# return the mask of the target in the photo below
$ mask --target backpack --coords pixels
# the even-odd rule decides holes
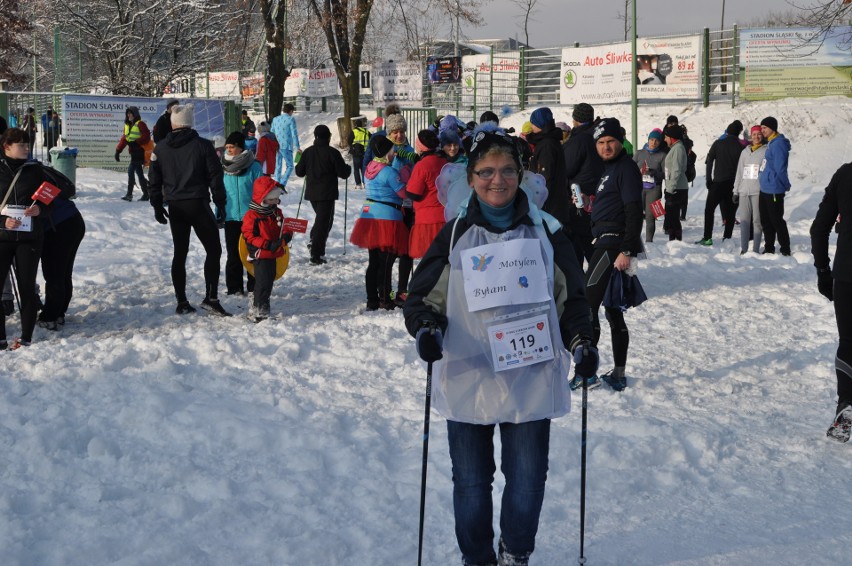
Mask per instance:
[[[72,199],[76,193],[76,188],[74,183],[66,176],[62,173],[50,167],[42,166],[42,170],[46,180],[60,189],[60,197],[67,200]]]

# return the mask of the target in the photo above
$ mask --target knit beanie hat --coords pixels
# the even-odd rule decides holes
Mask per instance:
[[[438,137],[440,146],[442,147],[446,145],[451,144],[461,145],[461,141],[457,132],[453,130],[445,130],[441,131]]]
[[[662,131],[660,129],[656,128],[650,132],[648,136],[648,139],[655,139],[659,141],[662,141],[663,137]]]
[[[572,114],[572,118],[579,123],[586,123],[594,121],[594,109],[589,103],[580,103],[575,106]]]
[[[726,133],[733,136],[738,136],[742,133],[743,129],[743,124],[739,120],[735,120],[735,121],[728,125],[727,130],[726,128]]]
[[[663,131],[664,135],[676,140],[683,140],[683,128],[678,125],[671,125],[666,127]]]
[[[370,138],[369,144],[374,156],[380,158],[386,156],[388,153],[395,145],[386,137],[382,135],[375,135]]]
[[[384,110],[383,115],[386,117],[396,114],[401,114],[401,109],[398,103],[392,102],[387,105]]]
[[[762,133],[762,131],[760,125],[755,125],[750,128],[750,134],[755,132]]]
[[[530,122],[541,130],[553,122],[553,118],[552,111],[547,107],[542,107],[534,110],[530,117]]]
[[[614,118],[605,118],[596,125],[593,133],[593,137],[595,141],[603,137],[613,137],[622,144],[624,140],[624,130],[618,120]]]
[[[386,117],[385,122],[385,129],[388,133],[396,131],[407,131],[407,124],[405,118],[400,114],[393,114]]]
[[[508,149],[519,169],[521,169],[522,165],[519,152],[517,147],[513,140],[500,128],[492,124],[486,124],[485,126],[481,126],[474,131],[472,135],[472,142],[468,152],[469,158],[467,169],[469,174],[474,169],[477,162],[494,146],[502,146]]]
[[[674,115],[670,115],[666,120],[666,124],[668,125],[673,124],[679,124],[679,122],[678,117]]]
[[[771,116],[768,116],[761,121],[760,125],[765,126],[774,132],[777,132],[778,127],[778,123],[777,119]]]
[[[192,127],[194,122],[194,108],[193,104],[188,104],[184,105],[177,105],[173,107],[171,114],[171,123],[173,128],[176,129],[186,127]]]
[[[439,144],[438,136],[433,130],[425,129],[419,132],[415,141],[415,147],[418,152],[423,153],[437,148]]]
[[[316,126],[313,133],[316,139],[330,140],[332,135],[330,130],[325,124],[321,124]]]
[[[234,131],[228,135],[225,141],[225,145],[233,145],[245,149],[245,143],[246,137],[242,132],[238,131]]]
[[[271,127],[270,123],[266,121],[262,121],[261,123],[257,125],[257,130],[258,134],[261,134],[266,133],[270,131]]]

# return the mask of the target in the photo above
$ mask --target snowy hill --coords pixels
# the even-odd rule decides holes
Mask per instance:
[[[171,238],[146,203],[120,201],[125,174],[96,170],[79,170],[77,203],[88,225],[75,270],[75,296],[65,328],[57,334],[37,328],[32,347],[0,354],[0,563],[7,565],[121,564],[280,565],[400,565],[416,563],[425,371],[404,328],[401,311],[363,313],[366,252],[344,243],[344,200],[340,200],[325,267],[309,266],[304,236],[295,237],[290,268],[272,292],[273,318],[256,326],[239,317],[177,316],[170,278]],[[682,242],[651,244],[639,274],[650,300],[626,316],[632,335],[628,364],[629,388],[619,395],[604,387],[590,393],[586,541],[588,565],[833,564],[847,562],[852,538],[845,526],[852,489],[849,475],[852,447],[824,439],[834,410],[836,332],[832,306],[817,293],[807,230],[832,172],[852,155],[852,101],[846,97],[709,107],[668,105],[640,109],[640,139],[670,114],[678,114],[695,142],[700,164]],[[703,157],[713,139],[736,117],[748,126],[772,114],[793,146],[787,214],[792,240],[792,257],[740,255],[737,242],[695,247],[704,220]],[[554,422],[547,492],[532,565],[574,565],[579,552],[580,402],[575,397],[574,412]],[[443,420],[433,414],[423,563],[440,566],[460,563],[453,530],[451,472]],[[193,237],[188,266],[188,295],[194,304],[203,299],[202,248]],[[334,115],[299,115],[303,147],[310,145],[315,124],[334,124]],[[363,197],[349,182],[346,229],[351,230]],[[224,307],[242,315],[247,305],[224,295],[224,272],[220,286]],[[612,367],[607,331],[601,341],[602,369]],[[296,216],[300,194],[285,196],[285,215]],[[629,106],[607,108],[629,125]],[[520,127],[528,112],[509,117],[504,125]],[[10,338],[18,333],[18,315],[6,322]],[[570,117],[570,108],[553,108],[556,121]],[[302,203],[300,216],[314,219],[309,203]],[[503,485],[497,474],[495,508]]]

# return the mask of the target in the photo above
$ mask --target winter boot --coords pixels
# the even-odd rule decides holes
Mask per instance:
[[[142,195],[140,199],[140,201],[149,201],[150,199],[148,191],[149,185],[147,181],[143,179],[141,182],[141,187]]]
[[[129,183],[128,186],[127,192],[125,196],[121,197],[122,199],[128,202],[131,202],[133,193],[134,185],[133,183]]]
[[[520,555],[512,554],[507,550],[501,536],[499,544],[498,566],[528,566],[531,553],[529,552]]]
[[[231,314],[224,310],[220,303],[218,299],[205,298],[201,304],[201,308],[207,311],[216,316],[225,317],[231,316]]]
[[[182,315],[196,312],[196,309],[190,305],[189,301],[180,301],[177,305],[176,310],[176,314]]]
[[[601,383],[601,379],[596,375],[586,378],[587,384],[587,390],[591,390],[600,387]],[[577,390],[581,388],[583,383],[583,378],[575,373],[575,375],[569,383],[571,390]]]

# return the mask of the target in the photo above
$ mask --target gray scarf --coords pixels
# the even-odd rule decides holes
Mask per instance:
[[[222,164],[225,175],[239,176],[249,169],[255,160],[255,156],[253,152],[249,150],[244,150],[236,156],[231,156],[224,152],[222,156]]]

